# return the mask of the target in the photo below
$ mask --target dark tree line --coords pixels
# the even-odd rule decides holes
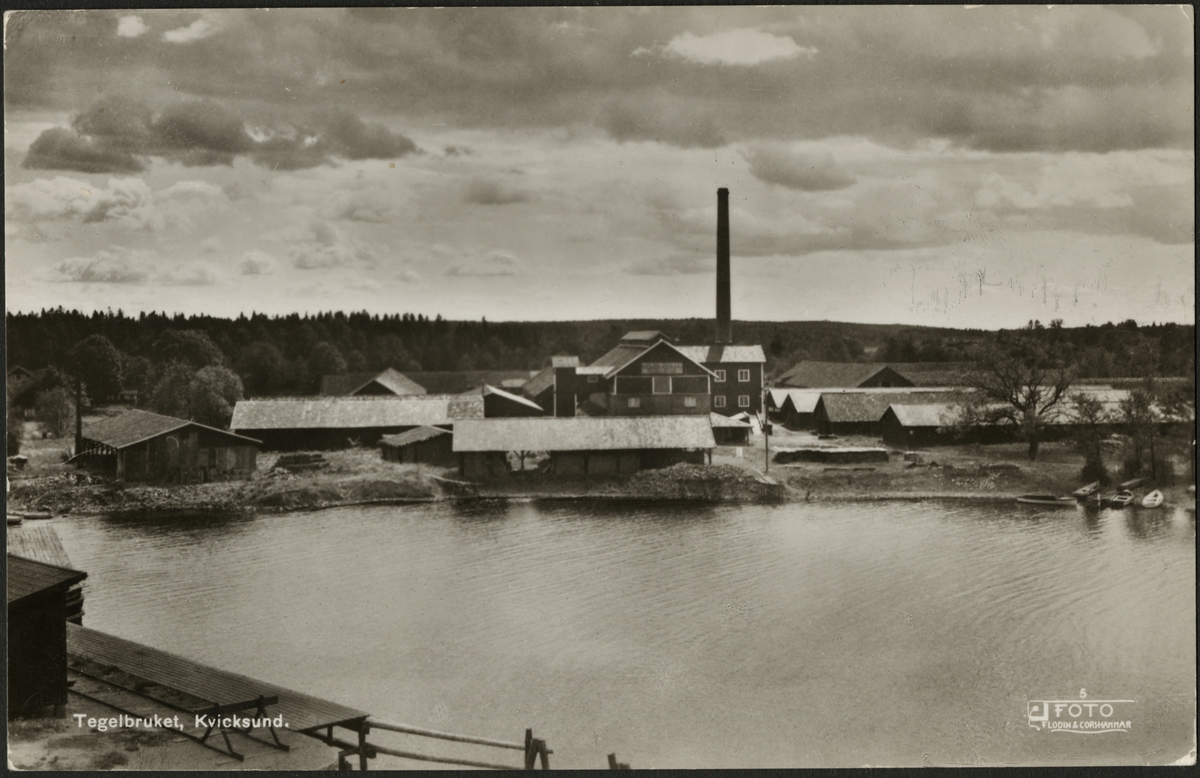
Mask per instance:
[[[276,316],[256,314],[225,318],[144,313],[128,317],[119,310],[86,314],[60,308],[36,313],[7,314],[7,363],[37,370],[50,367],[70,376],[84,368],[70,357],[73,349],[92,336],[104,338],[118,354],[120,388],[138,390],[140,398],[151,398],[174,364],[177,386],[185,368],[194,379],[204,368],[215,393],[232,393],[226,375],[213,375],[217,368],[233,373],[247,396],[316,393],[321,376],[396,368],[402,371],[537,370],[554,354],[572,354],[589,363],[609,349],[629,330],[662,330],[682,343],[709,343],[713,332],[712,320],[608,320],[581,322],[516,322],[452,321],[413,314],[380,315],[363,312]],[[892,325],[873,325],[830,322],[737,322],[734,326],[735,342],[761,344],[766,354],[768,372],[778,374],[800,360],[847,361],[940,362],[970,360],[1003,333]],[[1076,328],[1030,323],[1029,336],[1069,355],[1079,378],[1193,374],[1195,325],[1162,324],[1142,327],[1130,322]],[[92,394],[109,394],[112,382],[93,372]],[[178,388],[174,402],[181,408],[183,390]]]

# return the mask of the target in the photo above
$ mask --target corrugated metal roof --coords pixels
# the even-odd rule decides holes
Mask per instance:
[[[537,404],[528,399],[489,385],[485,384],[482,391],[483,396],[494,395],[538,411],[544,414],[544,410]]]
[[[347,429],[426,425],[431,426],[451,424],[458,419],[483,418],[483,400],[481,394],[467,395],[441,395],[318,397],[278,398],[239,401],[235,407],[231,427],[240,430],[297,429]]]
[[[854,392],[822,392],[821,402],[824,406],[826,415],[830,422],[878,422],[890,404],[904,404],[907,398],[916,404],[961,401],[964,395],[958,392],[930,392],[876,391],[865,390]]]
[[[260,441],[238,435],[192,421],[157,414],[140,410],[130,410],[118,416],[106,418],[89,425],[82,430],[83,437],[117,449],[121,449],[139,442],[189,426],[204,428],[216,433],[256,444]]]
[[[642,417],[508,418],[504,419],[466,420],[456,424],[453,445],[454,452],[627,450],[652,449],[706,449],[715,447],[710,420],[704,416],[648,416]]]
[[[443,435],[453,434],[447,430],[435,427],[425,426],[420,426],[399,434],[383,436],[380,441],[381,445],[392,447],[401,447]]]
[[[388,368],[380,373],[364,381],[349,393],[355,394],[372,383],[378,383],[397,395],[423,395],[427,393],[426,389],[392,368]]]
[[[33,595],[56,589],[65,589],[87,577],[87,572],[57,566],[9,553],[7,557],[7,602],[9,606]]]
[[[779,380],[781,385],[808,388],[858,387],[881,371],[887,369],[889,365],[879,364],[819,362],[815,361],[801,361],[783,375]]]
[[[729,363],[766,363],[765,355],[760,345],[735,345],[716,344],[710,345],[677,346],[679,350],[695,361],[704,364]]]

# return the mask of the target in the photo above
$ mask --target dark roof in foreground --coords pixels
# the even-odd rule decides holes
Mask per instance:
[[[87,577],[87,573],[69,568],[61,567],[10,553],[7,556],[7,602],[10,606],[32,596],[57,589],[65,589]]]
[[[455,427],[453,447],[454,452],[626,450],[653,449],[708,449],[716,446],[708,416],[646,416],[641,417],[508,418],[461,421]]]
[[[89,425],[82,430],[83,437],[117,449],[123,448],[187,426],[197,426],[223,435],[239,438],[249,443],[259,444],[260,441],[196,422],[134,409],[117,416],[106,418]]]
[[[453,434],[447,430],[437,427],[419,426],[413,429],[399,434],[383,436],[380,441],[380,445],[392,447],[401,447],[443,435]]]
[[[300,429],[346,429],[449,425],[461,418],[483,418],[483,399],[481,394],[463,395],[393,395],[277,398],[239,401],[234,409],[231,428],[241,430]]]

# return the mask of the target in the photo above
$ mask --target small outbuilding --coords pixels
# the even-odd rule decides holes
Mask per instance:
[[[46,715],[51,710],[58,716],[65,715],[67,694],[66,592],[88,576],[85,572],[56,566],[9,553],[7,557],[7,590],[8,710],[10,718]]]
[[[450,466],[456,462],[452,447],[453,436],[451,432],[437,427],[420,426],[403,433],[384,436],[380,441],[382,458],[386,461],[408,464],[427,464],[441,466]]]
[[[82,445],[72,461],[129,481],[153,481],[173,483],[196,483],[248,478],[255,470],[259,440],[191,421],[140,410],[130,410],[118,416],[104,419],[83,428]]]
[[[710,420],[714,439],[717,445],[726,446],[747,446],[749,442],[752,426],[749,422],[715,413],[710,413]]]
[[[953,439],[952,428],[960,407],[954,404],[941,403],[920,405],[890,404],[882,417],[880,423],[882,438],[888,445],[899,448],[932,445],[949,442]]]

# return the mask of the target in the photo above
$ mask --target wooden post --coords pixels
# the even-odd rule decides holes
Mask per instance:
[[[369,730],[369,726],[365,720],[360,722],[358,732],[358,752],[360,771],[367,771],[368,757],[366,738]]]
[[[532,730],[527,728],[525,735],[524,769],[529,770],[534,769],[536,753],[533,749],[533,745]]]

